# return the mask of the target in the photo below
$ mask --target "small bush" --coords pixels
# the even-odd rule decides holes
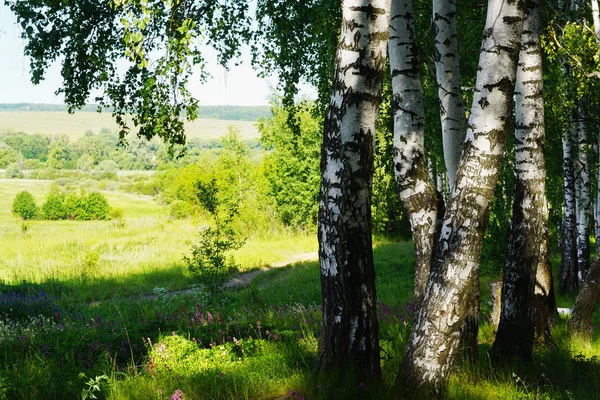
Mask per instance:
[[[5,172],[6,178],[13,179],[21,179],[25,176],[24,175],[17,163],[13,163],[9,165],[8,165]]]
[[[231,252],[240,248],[244,245],[245,239],[240,238],[233,226],[233,221],[237,213],[237,204],[225,204],[220,200],[216,181],[214,178],[210,183],[196,182],[196,194],[200,203],[213,219],[215,228],[206,228],[201,233],[199,245],[192,245],[190,257],[184,256],[184,261],[187,265],[189,270],[201,283],[206,285],[212,295],[216,294],[223,290],[224,284],[237,270],[237,266]]]
[[[50,193],[47,198],[45,203],[42,206],[42,212],[45,219],[52,220],[62,220],[67,218],[67,210],[65,206],[64,197],[61,193],[55,193]]]
[[[88,219],[85,211],[84,200],[81,196],[75,193],[70,193],[65,197],[64,203],[67,213],[67,218],[74,220],[83,220]]]
[[[84,206],[87,219],[100,220],[107,220],[109,217],[110,208],[105,196],[98,192],[91,192],[85,200]]]
[[[26,191],[23,191],[17,194],[13,202],[12,209],[13,214],[19,217],[24,220],[28,220],[36,218],[39,212],[38,208],[34,199],[30,192]]]
[[[187,202],[181,200],[175,200],[170,206],[169,213],[171,218],[178,219],[184,219],[190,216],[192,211],[192,206]]]

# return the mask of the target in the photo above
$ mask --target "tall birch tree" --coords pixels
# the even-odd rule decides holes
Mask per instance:
[[[457,170],[463,146],[466,130],[466,120],[465,109],[461,93],[457,29],[456,24],[456,0],[433,0],[433,17],[432,26],[434,31],[435,53],[434,57],[439,98],[443,149],[448,185],[451,192],[453,189]]]
[[[371,232],[371,193],[375,126],[380,102],[383,76],[387,60],[387,43],[389,34],[390,0],[345,0],[342,5],[342,26],[337,50],[333,90],[325,125],[321,157],[321,183],[318,227],[322,298],[322,324],[316,371],[361,373],[364,379],[377,379],[381,376],[375,286]]]
[[[540,23],[539,0],[528,1],[523,27],[522,42],[516,78],[515,99],[515,195],[513,207],[512,223],[506,264],[504,270],[500,321],[492,351],[497,357],[508,358],[517,356],[524,360],[531,360],[535,333],[534,300],[537,268],[546,269],[548,260],[548,214],[545,191],[545,170],[544,147],[545,142],[542,61],[540,41]]]
[[[578,98],[578,104],[577,111],[572,121],[573,127],[573,131],[576,135],[577,145],[577,161],[575,165],[576,210],[577,265],[577,277],[579,285],[583,284],[589,268],[590,262],[590,243],[589,239],[590,231],[589,227],[590,217],[591,194],[588,151],[587,126],[584,109],[582,105],[584,98]]]
[[[402,364],[398,378],[399,383],[413,390],[418,389],[438,392],[445,386],[459,346],[460,331],[469,308],[471,289],[475,284],[481,251],[482,240],[489,214],[489,206],[500,170],[514,89],[523,18],[523,1],[489,0],[472,108],[463,153],[457,174],[455,187],[446,212],[434,261],[435,265],[430,277],[422,308],[408,342],[407,352]]]
[[[423,95],[419,70],[413,14],[412,0],[393,0],[391,6],[391,13],[389,47],[389,56],[392,81],[392,104],[394,119],[394,167],[397,185],[401,199],[409,214],[415,251],[414,302],[419,305],[422,301],[430,271],[431,258],[438,211],[438,195],[428,172],[428,167],[424,149],[424,116]]]

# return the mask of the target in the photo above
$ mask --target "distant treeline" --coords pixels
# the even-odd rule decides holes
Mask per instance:
[[[199,118],[206,118],[224,120],[251,121],[257,121],[260,117],[269,118],[271,115],[271,106],[235,106],[227,105],[225,106],[201,106],[199,110]],[[60,104],[47,104],[25,103],[0,103],[0,111],[40,111],[63,112],[67,111],[67,106]],[[81,111],[90,112],[96,112],[99,106],[93,105],[87,105],[81,109]],[[110,109],[105,109],[105,112],[110,112]]]

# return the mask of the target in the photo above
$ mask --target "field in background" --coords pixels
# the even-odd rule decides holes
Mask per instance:
[[[82,112],[71,114],[64,112],[27,111],[1,111],[0,116],[0,131],[5,130],[21,131],[30,134],[38,133],[48,135],[64,134],[74,139],[84,136],[85,132],[89,130],[96,134],[104,127],[116,132],[117,126],[110,113]],[[208,119],[199,119],[185,125],[188,138],[216,139],[221,137],[227,133],[229,126],[234,126],[240,129],[241,139],[257,139],[259,135],[255,122]]]
[[[190,245],[198,241],[198,233],[205,222],[196,219],[174,220],[168,217],[167,207],[158,203],[150,197],[113,191],[103,191],[110,205],[124,209],[124,224],[120,225],[114,221],[28,221],[24,223],[12,216],[11,207],[15,195],[22,190],[31,191],[39,206],[43,203],[52,181],[0,179],[0,236],[2,240],[2,257],[0,261],[0,283],[17,284],[25,280],[32,283],[59,282],[63,285],[78,287],[84,282],[96,281],[93,294],[80,293],[83,297],[92,296],[98,298],[151,292],[156,285],[170,289],[179,289],[191,285],[193,281],[182,261],[182,256],[189,253]],[[315,236],[282,232],[274,237],[253,237],[234,255],[242,270],[248,270],[288,259],[298,253],[316,251],[317,245]],[[98,266],[91,271],[86,269],[85,263],[86,255],[94,251],[100,256]]]

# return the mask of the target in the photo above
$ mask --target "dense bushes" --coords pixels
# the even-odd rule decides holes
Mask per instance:
[[[89,194],[81,193],[82,194],[72,193],[66,195],[59,190],[58,186],[54,185],[42,206],[40,212],[32,195],[27,191],[19,193],[16,197],[13,203],[13,214],[25,220],[30,219],[38,218],[50,220],[62,220],[66,219],[79,220],[106,220],[110,219],[111,209],[104,195],[97,192],[93,192]]]
[[[35,200],[30,192],[26,191],[23,191],[17,194],[13,202],[12,209],[13,214],[19,217],[24,220],[28,220],[33,219],[37,217],[39,213]]]

